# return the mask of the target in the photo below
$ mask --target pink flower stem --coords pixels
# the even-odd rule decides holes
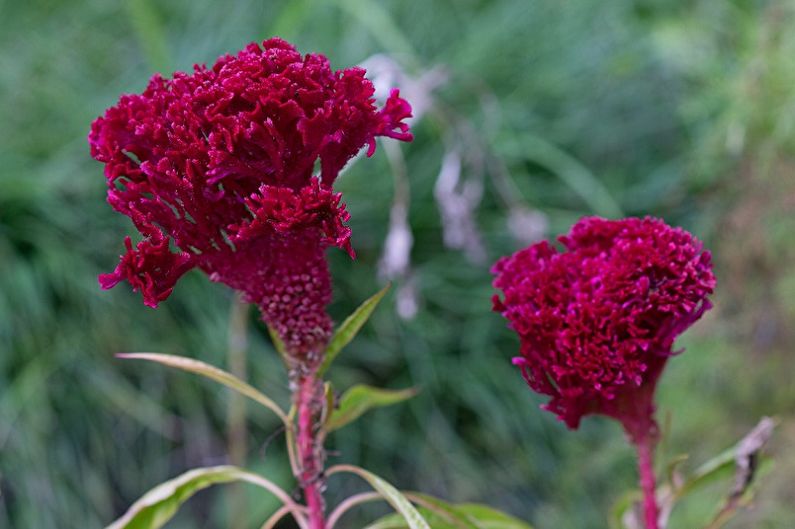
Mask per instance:
[[[299,464],[299,474],[297,478],[302,489],[308,512],[309,529],[325,529],[325,503],[322,495],[324,487],[323,474],[324,454],[318,421],[322,411],[324,396],[323,381],[316,376],[316,367],[312,367],[299,373],[296,379],[297,386],[294,394],[295,404],[297,412],[297,432],[296,445]]]
[[[638,440],[635,444],[637,452],[640,478],[640,483],[643,494],[643,507],[646,529],[659,529],[658,521],[659,517],[659,510],[656,499],[656,485],[653,458],[655,436],[647,435]]]

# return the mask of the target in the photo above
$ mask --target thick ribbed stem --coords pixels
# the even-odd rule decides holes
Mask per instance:
[[[643,509],[646,529],[659,529],[658,521],[659,517],[659,510],[656,499],[656,485],[653,461],[653,456],[655,440],[653,436],[645,436],[636,443],[641,488],[643,493]]]
[[[297,413],[297,431],[296,444],[299,466],[299,483],[303,491],[308,513],[309,529],[325,529],[325,503],[322,495],[325,484],[323,478],[324,452],[321,439],[319,439],[319,428],[318,421],[322,412],[324,398],[323,383],[316,375],[316,367],[298,374],[296,381],[297,385],[294,396]]]

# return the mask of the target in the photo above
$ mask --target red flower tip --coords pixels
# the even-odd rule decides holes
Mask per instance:
[[[353,256],[345,207],[331,186],[344,165],[366,144],[373,148],[376,136],[387,136],[407,141],[412,139],[404,120],[412,114],[409,104],[394,91],[382,109],[375,107],[373,86],[361,68],[332,71],[325,56],[318,54],[301,55],[292,45],[278,38],[251,44],[237,54],[220,57],[210,69],[198,64],[192,73],[176,72],[171,80],[154,75],[143,94],[125,95],[92,124],[89,140],[92,157],[105,164],[109,204],[130,218],[145,238],[134,252],[130,247],[115,272],[99,277],[104,289],[126,279],[143,294],[145,303],[153,307],[169,295],[177,279],[190,267],[197,266],[217,280],[240,290],[260,307],[267,321],[281,328],[299,353],[318,346],[330,336],[330,321],[325,312],[331,290],[324,253],[327,246],[339,246]],[[300,307],[283,300],[286,279],[273,274],[289,274],[289,288],[323,290],[315,298],[298,296]],[[284,322],[275,316],[279,311],[299,310],[299,316],[284,315]],[[169,244],[180,250],[176,253],[169,252]],[[311,337],[304,340],[295,337],[302,333]],[[313,176],[316,164],[321,171]]]
[[[502,314],[521,338],[520,357],[514,360],[531,388],[553,398],[544,406],[575,430],[582,417],[591,413],[604,414],[620,420],[633,438],[648,435],[655,429],[653,395],[657,380],[673,350],[673,341],[712,306],[706,297],[713,292],[715,284],[710,255],[691,234],[654,218],[613,220],[590,217],[578,221],[568,235],[558,238],[566,250],[560,251],[547,242],[540,242],[498,261],[492,270],[495,275],[494,287],[503,290],[503,297],[494,296],[494,310]]]
[[[383,120],[379,130],[379,134],[397,139],[403,141],[413,141],[413,136],[409,131],[409,126],[402,121],[412,117],[412,109],[408,102],[400,97],[399,89],[393,89],[388,98],[383,109],[379,113]]]
[[[156,232],[151,237],[143,240],[133,249],[130,237],[125,237],[125,245],[127,252],[121,256],[120,261],[113,273],[99,275],[99,283],[103,289],[110,289],[123,280],[127,280],[135,291],[140,291],[143,296],[145,305],[156,309],[158,303],[169,296],[177,280],[193,266],[191,255],[186,253],[172,253],[169,249],[168,239]]]
[[[296,191],[291,188],[263,185],[258,192],[245,199],[246,205],[253,215],[253,219],[247,219],[240,227],[229,226],[233,233],[232,242],[264,235],[283,234],[307,228],[315,228],[323,235],[322,242],[330,246],[336,246],[346,250],[354,258],[353,250],[350,243],[351,231],[344,223],[348,221],[350,216],[341,200],[341,193],[335,193],[329,188],[322,185],[318,179],[313,178],[308,185]]]

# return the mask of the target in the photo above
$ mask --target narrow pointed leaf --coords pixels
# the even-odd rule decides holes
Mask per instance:
[[[339,407],[333,410],[328,419],[325,426],[328,431],[336,430],[354,421],[370,409],[392,405],[408,399],[416,395],[418,390],[411,388],[400,390],[388,390],[365,385],[356,385],[344,393],[340,400]]]
[[[281,419],[283,423],[287,424],[287,418],[283,410],[271,399],[250,385],[227,372],[198,360],[179,356],[156,353],[123,353],[116,356],[125,359],[137,359],[150,361],[200,375],[220,383],[229,388],[259,403],[272,411]]]
[[[330,381],[326,381],[324,385],[324,406],[322,411],[321,420],[321,424],[325,424],[335,409],[336,395],[332,384]]]
[[[281,337],[276,330],[266,323],[266,326],[273,345],[276,350],[283,360],[287,361],[288,355],[285,345]]]
[[[337,329],[331,339],[325,353],[325,359],[318,372],[321,375],[326,372],[336,357],[340,352],[356,335],[369,318],[381,300],[386,294],[392,284],[387,284],[385,287],[362,303]]]
[[[381,478],[374,474],[361,468],[350,465],[339,465],[329,468],[327,474],[331,475],[336,473],[345,472],[356,474],[366,481],[377,492],[382,495],[385,499],[405,521],[407,529],[432,529],[424,518],[404,495],[393,486]]]
[[[181,505],[196,493],[212,485],[240,481],[251,483],[262,487],[270,491],[297,514],[299,524],[303,525],[303,518],[296,505],[284,491],[271,482],[260,476],[232,466],[219,466],[194,469],[161,484],[151,490],[134,503],[124,515],[105,529],[158,529],[164,526],[175,514]]]

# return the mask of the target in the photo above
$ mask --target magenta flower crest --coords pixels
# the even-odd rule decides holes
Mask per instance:
[[[411,116],[411,106],[394,90],[381,110],[375,106],[373,86],[359,67],[332,72],[326,57],[317,53],[303,56],[284,40],[272,39],[259,45],[253,42],[235,56],[223,56],[210,68],[196,65],[192,74],[176,72],[171,80],[155,75],[142,95],[125,95],[93,123],[89,137],[92,157],[105,164],[109,205],[131,218],[143,238],[136,246],[129,237],[125,240],[126,251],[115,271],[99,277],[102,288],[109,288],[126,279],[152,308],[168,297],[182,274],[197,266],[214,279],[242,292],[248,301],[258,304],[266,321],[278,331],[292,353],[303,354],[323,347],[331,333],[331,321],[325,310],[331,298],[331,283],[325,256],[326,247],[337,246],[354,255],[350,242],[349,215],[332,185],[344,165],[366,145],[371,156],[378,135],[410,142],[412,136],[403,120]]]
[[[653,396],[657,380],[673,351],[674,340],[712,306],[706,297],[713,292],[715,284],[710,255],[691,234],[654,218],[613,220],[591,217],[580,220],[568,235],[558,238],[565,249],[561,251],[547,242],[538,243],[498,261],[493,268],[495,288],[503,290],[503,297],[494,296],[494,310],[502,314],[520,337],[520,356],[515,359],[531,389],[552,397],[544,407],[556,414],[572,429],[577,428],[582,417],[589,414],[604,414],[620,420],[631,437],[640,438],[655,433]]]

